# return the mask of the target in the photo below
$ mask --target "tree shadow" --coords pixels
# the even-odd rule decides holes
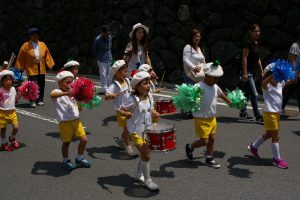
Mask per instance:
[[[100,177],[97,179],[97,183],[102,187],[102,189],[107,191],[111,194],[113,192],[109,189],[108,185],[112,186],[116,186],[124,188],[124,194],[127,196],[139,198],[147,198],[155,196],[159,194],[159,190],[155,191],[151,191],[149,190],[139,183],[135,182],[134,178],[133,178],[126,174],[119,174],[121,175],[114,176]]]
[[[42,161],[37,161],[34,165],[32,169],[31,174],[36,175],[46,175],[48,176],[59,177],[68,175],[72,172],[68,170],[62,168],[62,162],[58,162]]]
[[[300,136],[300,131],[292,131],[298,136]]]
[[[236,167],[236,165],[256,166],[272,166],[272,159],[268,159],[264,158],[257,159],[252,156],[248,155],[245,155],[245,157],[232,157],[227,160],[229,163],[229,165],[227,166],[229,174],[230,175],[241,178],[251,178],[253,172],[248,169],[247,169]]]
[[[117,160],[133,160],[139,157],[137,156],[139,155],[131,157],[127,155],[121,148],[111,145],[110,146],[102,147],[94,147],[88,148],[86,149],[87,153],[91,158],[98,159],[102,159],[104,158],[97,157],[96,154],[111,154],[111,158]]]
[[[58,132],[49,132],[44,135],[57,139],[60,139],[60,133]],[[72,141],[73,142],[78,140],[78,138],[73,138]],[[86,132],[86,135],[90,135],[92,133],[90,132]]]
[[[233,117],[219,116],[221,117],[217,117],[217,122],[220,123],[244,123],[246,122],[241,122],[237,120],[237,117]],[[248,121],[247,123],[249,123]]]
[[[102,121],[102,125],[100,126],[109,126],[110,124],[110,122],[117,121],[117,119],[115,115],[113,116],[109,116],[103,119]]]

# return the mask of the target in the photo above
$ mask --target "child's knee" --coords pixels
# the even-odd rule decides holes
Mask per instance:
[[[141,155],[141,159],[146,162],[150,161],[150,153],[148,153],[144,155]]]
[[[80,137],[80,142],[85,143],[87,143],[87,138],[85,134],[84,136]]]

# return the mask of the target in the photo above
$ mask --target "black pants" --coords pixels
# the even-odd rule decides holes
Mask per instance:
[[[290,97],[293,93],[295,93],[297,98],[298,106],[300,112],[300,80],[298,80],[297,83],[290,85],[286,86],[283,91],[283,99],[282,108],[284,109],[287,104]]]
[[[38,74],[40,75],[29,76],[28,79],[29,81],[33,81],[37,83],[39,87],[39,98],[35,101],[36,103],[41,102],[43,102],[44,95],[45,83],[45,74]]]

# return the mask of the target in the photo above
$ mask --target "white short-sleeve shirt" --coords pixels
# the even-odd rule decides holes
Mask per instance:
[[[73,120],[81,118],[80,117],[77,103],[74,97],[64,96],[61,97],[57,98],[52,98],[52,102],[54,103],[56,111],[58,121],[60,122]],[[55,89],[51,92],[61,92],[63,91],[59,89]]]
[[[130,97],[125,100],[123,104],[123,108],[128,111],[132,112],[132,117],[128,119],[127,120],[127,128],[129,132],[129,133],[133,134],[135,133],[143,137],[143,133],[146,127],[150,125],[151,125],[152,121],[151,115],[151,111],[153,108],[154,101],[152,96],[149,92],[148,97],[148,98],[142,101],[140,101],[139,97],[138,97],[134,95],[130,95]]]
[[[14,110],[15,108],[15,100],[17,93],[16,94],[16,90],[13,86],[12,88],[11,86],[10,91],[5,90],[4,88],[0,88],[0,90],[6,94],[7,98],[4,102],[1,103],[0,108],[2,110]]]
[[[109,87],[107,91],[107,93],[111,94],[113,93],[115,94],[119,94],[113,101],[113,109],[118,110],[121,108],[123,103],[124,99],[129,98],[131,90],[130,83],[129,79],[127,77],[125,80],[126,84],[123,88],[117,80],[113,81],[112,83]],[[126,92],[124,92],[125,90]]]
[[[198,83],[194,85],[197,86],[204,90],[204,96],[203,94],[200,110],[194,113],[194,117],[203,118],[210,118],[215,116],[216,115],[216,111],[217,101],[218,97],[222,94],[222,91],[217,84],[215,84],[212,86],[210,86],[201,81],[201,82]]]
[[[283,99],[282,94],[282,90],[285,84],[284,82],[279,82],[281,83],[276,83],[278,84],[274,87],[271,83],[267,84],[267,89],[263,89],[264,105],[264,110],[265,112],[269,112],[280,113],[282,110],[282,101]]]

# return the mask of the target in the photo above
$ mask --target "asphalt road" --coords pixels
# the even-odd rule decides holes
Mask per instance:
[[[232,109],[221,103],[217,109],[217,118],[218,124],[215,147],[215,157],[221,164],[221,169],[212,169],[203,164],[204,148],[195,150],[196,160],[192,162],[186,161],[184,146],[194,140],[194,131],[193,120],[183,120],[179,114],[161,117],[160,122],[175,124],[177,137],[176,150],[169,153],[151,153],[151,175],[154,181],[160,185],[160,190],[156,192],[151,192],[133,181],[132,175],[136,167],[138,159],[129,157],[116,146],[114,138],[119,136],[121,131],[117,126],[115,114],[111,107],[111,102],[103,102],[101,106],[92,110],[85,110],[81,112],[82,120],[88,135],[88,143],[85,156],[92,162],[92,167],[88,169],[79,169],[69,172],[61,168],[62,160],[60,150],[61,142],[59,138],[58,127],[53,106],[49,96],[51,90],[58,87],[52,76],[47,77],[45,107],[29,108],[26,100],[22,100],[17,108],[20,127],[18,138],[23,147],[12,152],[0,152],[0,200],[22,200],[91,199],[140,199],[144,198],[155,199],[274,199],[300,199],[300,175],[299,171],[300,161],[300,135],[299,116],[295,117],[283,118],[281,122],[280,141],[281,154],[289,163],[289,169],[285,170],[272,166],[272,155],[269,140],[258,150],[263,158],[259,160],[250,158],[246,146],[264,131],[263,126],[253,123],[243,123],[237,122],[238,110]],[[70,158],[75,159],[78,141],[74,141],[70,147]],[[175,91],[171,89],[163,89],[161,95],[173,95]],[[292,112],[297,108],[290,106],[289,108]],[[160,99],[163,96],[155,96]]]

